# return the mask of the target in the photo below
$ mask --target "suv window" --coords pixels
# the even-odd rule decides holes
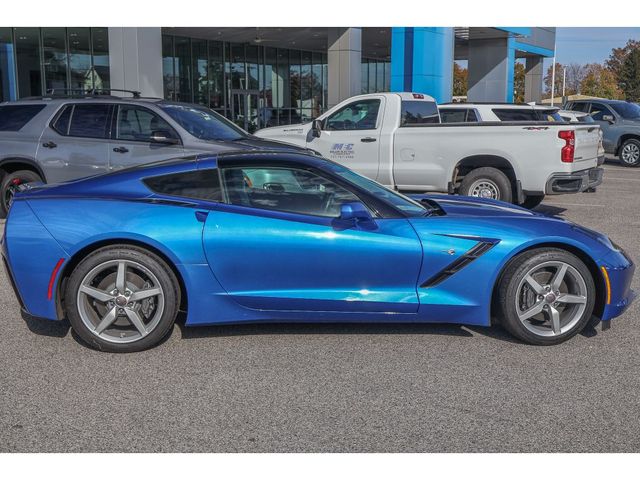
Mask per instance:
[[[330,180],[304,169],[281,167],[234,167],[221,170],[227,201],[234,205],[307,215],[326,217],[339,217],[341,203],[359,201],[357,196]]]
[[[120,140],[142,141],[148,142],[153,132],[162,131],[167,138],[178,138],[173,128],[163,119],[148,109],[143,107],[128,105],[119,105],[116,126],[116,138]]]
[[[428,124],[440,123],[440,120],[437,107],[435,103],[426,101],[401,101],[401,126],[416,126]]]
[[[327,130],[371,130],[376,129],[378,114],[380,106],[380,99],[371,99],[354,102],[345,106],[327,118],[324,129]]]
[[[57,117],[52,126],[59,134],[76,137],[97,138],[108,138],[110,117],[112,106],[111,104],[72,104],[65,107]]]
[[[532,122],[540,120],[536,112],[532,109],[492,109],[492,112],[498,117],[500,121],[510,122],[518,122],[525,121]]]
[[[10,105],[0,106],[0,131],[18,131],[23,127],[46,106],[42,104],[31,104],[29,105]]]
[[[603,121],[603,115],[612,115],[611,111],[604,104],[598,103],[591,103],[591,117],[596,121]]]
[[[144,181],[148,188],[155,192],[160,194],[206,200],[216,202],[221,202],[221,192],[218,171],[214,169],[199,170],[165,175],[147,178]]]

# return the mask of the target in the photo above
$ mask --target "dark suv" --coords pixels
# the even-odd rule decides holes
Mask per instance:
[[[615,100],[595,99],[570,101],[565,105],[565,109],[589,113],[596,123],[600,124],[603,134],[603,143],[605,152],[619,157],[622,166],[635,167],[640,166],[640,105],[628,102]]]
[[[56,96],[33,98],[0,104],[0,216],[5,217],[13,195],[19,184],[38,181],[54,183],[107,172],[135,165],[176,157],[238,149],[280,149],[294,151],[304,150],[299,147],[254,137],[217,113],[203,106],[142,97],[135,91],[130,98],[94,93],[77,96]]]

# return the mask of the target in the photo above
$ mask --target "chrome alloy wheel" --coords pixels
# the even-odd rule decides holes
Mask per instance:
[[[479,179],[472,184],[469,189],[470,195],[476,197],[493,199],[500,200],[500,192],[499,188],[496,183],[490,180],[486,179]]]
[[[629,165],[633,165],[637,164],[640,160],[640,148],[637,144],[633,143],[627,143],[623,148],[620,156],[622,160]]]
[[[158,278],[146,267],[136,262],[128,260],[110,260],[94,267],[83,279],[78,290],[77,297],[78,312],[83,323],[93,334],[108,342],[119,343],[129,343],[137,341],[151,333],[161,320],[164,309],[164,294]]]
[[[523,278],[517,288],[516,309],[519,319],[523,326],[536,335],[551,337],[559,336],[571,330],[580,320],[585,311],[587,304],[587,287],[584,279],[577,269],[567,263],[560,261],[548,261],[531,268]]]

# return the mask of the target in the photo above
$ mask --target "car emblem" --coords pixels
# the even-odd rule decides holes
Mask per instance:
[[[454,255],[456,253],[454,249],[449,249],[447,250],[441,250],[444,252],[450,255]]]

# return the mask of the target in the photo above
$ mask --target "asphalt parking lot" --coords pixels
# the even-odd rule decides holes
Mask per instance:
[[[235,326],[186,329],[176,326],[167,341],[151,351],[122,355],[99,353],[82,346],[66,324],[23,321],[7,278],[0,276],[2,323],[0,342],[0,452],[159,451],[202,452],[446,452],[457,451],[632,452],[640,450],[640,302],[636,303],[606,331],[592,330],[556,347],[533,347],[515,341],[501,330],[432,325],[279,325]],[[628,169],[608,162],[604,182],[597,192],[549,198],[539,208],[608,234],[637,260],[640,247],[640,169]],[[633,288],[640,290],[638,275]]]

